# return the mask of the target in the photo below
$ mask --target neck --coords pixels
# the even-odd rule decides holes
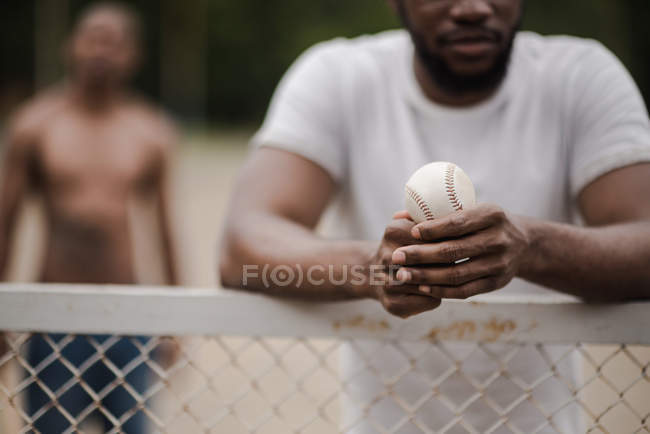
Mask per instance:
[[[110,110],[114,106],[123,98],[123,90],[113,86],[95,86],[79,82],[73,81],[69,85],[70,94],[73,100],[81,105],[86,109],[97,112]]]
[[[417,54],[414,58],[414,68],[416,79],[427,98],[436,103],[454,107],[466,107],[475,105],[488,99],[497,91],[498,84],[488,89],[477,91],[472,91],[461,93],[455,93],[446,91],[437,84],[433,79]]]

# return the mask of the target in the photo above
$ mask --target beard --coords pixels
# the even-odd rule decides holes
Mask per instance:
[[[402,2],[398,2],[401,19],[413,42],[416,54],[430,77],[437,86],[447,94],[459,96],[493,90],[501,84],[507,73],[516,34],[520,26],[521,17],[511,31],[505,44],[497,56],[492,66],[485,71],[475,74],[461,74],[452,70],[446,60],[440,55],[431,51],[427,48],[424,36],[416,32],[408,19]],[[504,37],[499,33],[493,33],[496,39],[501,43]],[[438,42],[445,43],[445,38],[441,37]]]
[[[416,52],[423,65],[431,78],[441,89],[447,93],[455,95],[462,95],[479,92],[487,91],[498,87],[506,76],[511,56],[514,41],[515,31],[513,33],[504,49],[498,54],[493,65],[486,71],[473,75],[459,74],[453,71],[442,57],[427,50],[422,40],[415,40],[419,37],[412,33],[412,38],[415,45]]]

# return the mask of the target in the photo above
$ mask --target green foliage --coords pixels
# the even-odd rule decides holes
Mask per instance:
[[[300,0],[284,0],[280,2],[245,1],[214,1],[210,3],[209,16],[210,43],[209,48],[209,88],[208,109],[211,116],[222,121],[259,121],[263,115],[274,88],[284,72],[299,54],[314,43],[338,36],[354,36],[365,33],[373,33],[397,25],[396,21],[388,7],[382,0],[356,0],[348,2],[337,0],[306,1]]]
[[[274,1],[252,0],[189,0],[181,6],[202,12],[187,15],[206,21],[202,23],[182,22],[183,17],[178,17],[179,25],[172,29],[161,24],[163,11],[178,8],[177,0],[127,0],[142,16],[145,26],[145,57],[142,70],[136,80],[137,87],[154,99],[161,99],[161,65],[170,59],[162,58],[161,37],[163,31],[169,37],[188,35],[187,30],[207,23],[208,41],[203,53],[207,70],[206,107],[197,107],[189,113],[186,105],[167,96],[164,103],[176,114],[188,117],[205,112],[205,119],[223,124],[242,123],[257,123],[262,119],[273,90],[284,72],[300,53],[312,44],[338,36],[350,37],[397,27],[399,23],[386,0],[290,0]],[[645,95],[646,101],[650,101],[650,39],[647,28],[650,17],[650,0],[525,0],[526,12],[523,28],[546,34],[568,34],[598,39],[616,53],[630,70]],[[7,0],[6,10],[0,19],[2,26],[0,76],[0,96],[9,94],[7,90],[23,86],[27,93],[34,76],[34,34],[39,31],[33,24],[34,11],[40,0]],[[61,6],[67,5],[71,24],[81,9],[94,1],[90,0],[66,0]],[[184,83],[178,83],[173,95],[182,95]],[[188,45],[187,50],[199,49]],[[0,114],[3,105],[0,98]]]
[[[285,0],[278,2],[212,0],[210,4],[209,95],[209,117],[215,120],[230,122],[246,121],[260,122],[274,88],[284,72],[292,62],[304,49],[317,42],[339,36],[350,37],[396,27],[400,25],[385,0],[355,0],[351,1],[331,0]],[[650,41],[646,28],[650,15],[650,0],[613,1],[609,0],[526,0],[526,12],[523,28],[546,34],[567,34],[598,39],[618,55],[630,70],[644,93],[646,101],[650,101]]]
[[[569,1],[553,0],[535,0],[527,2],[524,28],[544,34],[566,34],[596,39],[601,42],[617,55],[630,70],[644,92],[646,101],[650,101],[650,64],[649,60],[650,41],[645,28],[650,18],[650,2],[646,0],[629,0],[623,1],[601,0],[573,0]]]

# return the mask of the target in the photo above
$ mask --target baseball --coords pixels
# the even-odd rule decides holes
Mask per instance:
[[[446,162],[433,162],[422,167],[415,172],[405,185],[406,201],[406,208],[410,215],[416,223],[439,218],[475,205],[475,191],[471,180],[461,168],[452,163]]]

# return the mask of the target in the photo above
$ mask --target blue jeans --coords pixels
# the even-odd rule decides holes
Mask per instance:
[[[145,337],[121,338],[105,352],[105,358],[121,370],[141,353],[130,339],[134,339],[144,344],[149,340],[146,336]],[[101,400],[101,406],[118,420],[125,413],[137,405],[136,401],[123,386],[119,385]],[[59,398],[59,403],[72,417],[77,418],[83,410],[93,402],[91,397],[77,382]],[[38,379],[54,392],[75,376],[57,358],[37,375]],[[99,359],[80,376],[94,392],[99,393],[116,378],[112,371]],[[77,336],[60,352],[75,368],[80,366],[97,352],[84,336]],[[34,422],[34,428],[44,434],[53,433],[61,433],[70,427],[70,423],[57,408],[52,407]],[[152,371],[143,362],[126,375],[125,382],[141,395],[146,391]],[[34,335],[30,342],[28,359],[33,369],[54,351],[41,335]],[[31,417],[41,408],[51,402],[50,398],[35,382],[26,389],[27,412]],[[139,410],[120,427],[122,432],[137,434],[147,433],[147,416]],[[98,410],[94,410],[88,417],[98,417],[106,432],[113,429],[113,423]],[[91,335],[90,337],[101,343],[108,339],[109,335]],[[65,335],[51,334],[47,336],[58,343]]]

